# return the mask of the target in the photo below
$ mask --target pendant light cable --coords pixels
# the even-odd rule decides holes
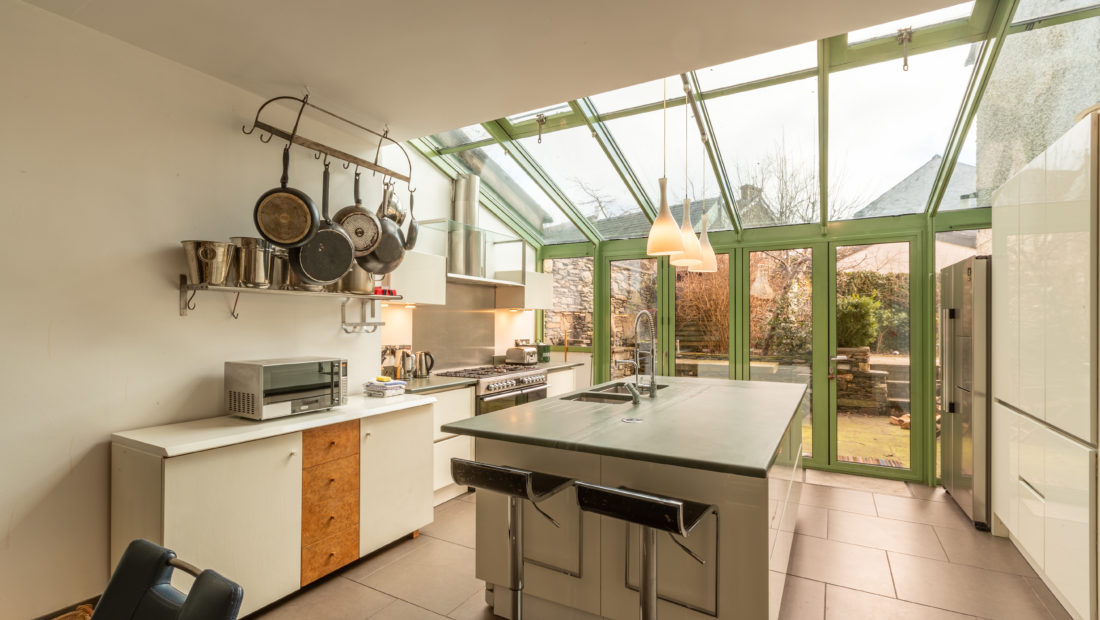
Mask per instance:
[[[689,178],[688,153],[689,149],[689,110],[685,94],[685,104],[684,108],[685,114],[685,180],[685,199],[689,198],[688,190]]]
[[[663,166],[662,171],[662,177],[667,178],[667,143],[668,139],[667,134],[667,77],[662,80],[663,91],[662,106],[663,115],[662,138],[662,145],[663,149],[662,154],[663,158],[662,162]]]

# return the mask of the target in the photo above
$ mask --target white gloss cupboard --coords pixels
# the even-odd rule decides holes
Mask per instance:
[[[994,192],[993,211],[993,421],[992,480],[996,533],[1008,533],[1073,618],[1096,619],[1098,606],[1097,543],[1097,356],[1100,352],[1097,295],[1100,212],[1098,206],[1100,119],[1092,112]]]

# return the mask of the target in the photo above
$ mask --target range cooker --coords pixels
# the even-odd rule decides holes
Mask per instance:
[[[436,372],[435,375],[477,379],[475,388],[476,404],[475,414],[479,415],[547,398],[547,371],[520,365],[495,365]]]

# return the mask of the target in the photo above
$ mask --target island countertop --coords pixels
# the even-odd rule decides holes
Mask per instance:
[[[441,428],[445,432],[482,438],[549,447],[749,476],[765,477],[792,419],[804,411],[802,403],[808,387],[802,384],[658,376],[657,383],[667,385],[654,400],[643,394],[639,405],[600,403],[566,400],[570,395],[535,402],[447,424]]]

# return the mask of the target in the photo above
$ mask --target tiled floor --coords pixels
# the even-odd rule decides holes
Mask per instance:
[[[781,613],[782,620],[851,620],[865,618],[907,620],[1061,620],[1069,617],[1009,541],[975,530],[941,490],[915,485],[808,470]],[[325,579],[255,618],[274,620],[307,618],[347,620],[489,620],[494,618],[484,603],[483,584],[474,577],[474,521],[476,507],[470,494],[437,507],[435,523],[421,531],[420,538],[404,540]]]

